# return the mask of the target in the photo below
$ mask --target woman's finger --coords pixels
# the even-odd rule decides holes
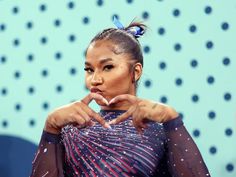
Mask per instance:
[[[122,101],[128,101],[133,104],[133,103],[137,102],[138,98],[135,96],[128,94],[121,94],[123,95],[119,95],[115,97],[109,101],[109,105]]]
[[[89,94],[84,98],[80,101],[87,105],[93,100],[96,100],[99,101],[97,100],[101,101],[107,105],[108,105],[108,101],[101,95],[96,93],[91,93]]]
[[[91,119],[88,114],[87,114],[85,110],[85,106],[83,106],[83,102],[82,104],[79,105],[81,106],[76,106],[75,108],[78,114],[79,114],[84,118],[86,122],[85,121],[86,126]]]
[[[145,120],[144,113],[140,108],[138,105],[137,108],[133,113],[132,117],[133,125],[139,133],[142,133],[144,130],[145,129],[148,127],[145,123],[144,120]]]
[[[128,111],[119,116],[115,119],[113,119],[113,120],[108,123],[110,124],[117,124],[124,121],[130,117],[136,108],[136,106],[131,106],[128,110]]]
[[[89,116],[90,120],[92,118],[94,119],[104,127],[107,128],[111,128],[109,124],[103,119],[105,118],[103,118],[97,113],[89,107],[82,102],[82,104],[80,105],[88,116]],[[91,123],[92,126],[94,123]]]
[[[132,119],[133,125],[137,131],[138,133],[142,134],[144,130],[143,126],[142,128],[138,123],[137,125],[136,118],[134,119],[135,118]]]
[[[133,118],[133,123],[135,127],[143,128],[147,129],[145,128],[148,128],[148,126],[145,122],[144,124],[144,119],[146,118],[142,117],[138,117],[136,118],[137,117]]]
[[[76,113],[72,113],[71,115],[70,113],[71,120],[72,118],[73,123],[77,123],[79,125],[85,125],[86,122],[84,118],[80,115]]]
[[[137,130],[138,132],[140,129],[140,127],[139,122],[141,121],[139,121],[142,116],[143,116],[141,111],[140,110],[138,106],[137,108],[133,113],[132,119],[133,123],[133,125]]]
[[[95,125],[96,123],[94,121],[90,120],[87,125],[91,127]]]
[[[97,113],[92,110],[92,115],[91,116],[105,128],[110,128],[111,130],[111,126],[103,119],[105,118],[103,118]]]
[[[86,105],[84,103],[84,106],[82,101],[83,108],[85,112],[89,115],[89,117],[94,119],[104,127],[107,128],[111,128],[109,124],[103,119],[105,118],[103,118],[97,113],[96,112]]]
[[[89,104],[92,100],[101,101],[107,105],[108,105],[108,101],[101,95],[96,93],[91,93],[86,96],[86,97],[81,100],[81,103],[85,104],[86,106],[84,106],[84,107],[86,111],[85,111],[89,116],[89,117],[94,119],[104,127],[107,128],[111,128],[109,124],[97,113],[87,106]],[[90,123],[93,124],[95,123]]]

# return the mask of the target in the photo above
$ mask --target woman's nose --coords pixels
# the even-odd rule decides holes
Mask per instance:
[[[103,79],[102,79],[101,75],[94,73],[93,78],[92,76],[91,84],[95,86],[98,85],[102,84],[103,83]]]

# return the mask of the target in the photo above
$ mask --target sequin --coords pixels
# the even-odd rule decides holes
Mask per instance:
[[[154,122],[150,123],[148,128],[140,135],[132,124],[132,117],[116,125],[112,125],[112,130],[104,128],[98,122],[92,127],[78,129],[78,127],[71,125],[67,125],[62,130],[61,137],[61,142],[57,141],[46,141],[49,139],[53,139],[51,134],[43,133],[38,152],[45,152],[43,153],[37,153],[36,158],[33,162],[33,167],[31,177],[39,176],[41,177],[49,174],[53,177],[62,176],[64,172],[67,177],[74,177],[81,176],[92,177],[117,176],[115,177],[144,176],[149,177],[154,176],[159,177],[166,176],[164,177],[181,176],[185,177],[194,176],[199,176],[199,174],[204,174],[209,177],[210,175],[206,166],[196,145],[193,141],[186,129],[181,122],[181,118],[175,120],[168,123],[159,124]],[[110,121],[125,112],[123,111],[101,111],[100,114],[106,121]],[[54,174],[49,172],[57,170],[60,174]],[[61,157],[65,157],[65,162]],[[61,152],[66,154],[57,154]],[[48,150],[50,146],[50,152]],[[57,161],[55,164],[55,158]],[[43,156],[46,152],[48,153]]]

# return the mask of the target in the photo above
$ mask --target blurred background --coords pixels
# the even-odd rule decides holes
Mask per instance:
[[[213,177],[236,177],[235,133],[236,129],[236,61],[236,0],[225,1],[203,0],[115,0],[111,1],[105,0],[76,0],[72,1],[64,0],[59,1],[45,0],[30,1],[22,0],[0,0],[0,177],[22,177],[30,174],[32,160],[38,144],[46,118],[49,112],[58,107],[82,98],[89,93],[84,87],[84,52],[89,42],[94,35],[105,28],[115,27],[111,20],[115,14],[124,25],[129,24],[134,18],[139,21],[144,21],[149,28],[145,36],[140,39],[144,55],[144,72],[138,90],[138,97],[150,99],[168,104],[174,107],[181,115],[189,132],[196,142]],[[98,106],[92,102],[91,107],[98,111]]]

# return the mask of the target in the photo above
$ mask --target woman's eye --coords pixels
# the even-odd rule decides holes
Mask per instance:
[[[104,70],[108,70],[107,71],[112,69],[114,66],[112,65],[106,65],[104,68]]]
[[[84,68],[85,71],[89,73],[93,72],[94,71],[90,68]]]

